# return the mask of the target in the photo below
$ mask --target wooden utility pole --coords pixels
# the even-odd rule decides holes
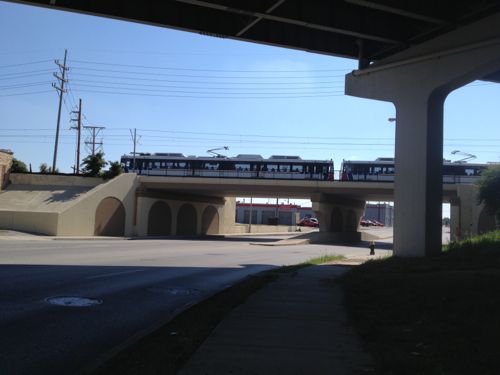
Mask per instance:
[[[81,128],[82,106],[82,99],[79,99],[79,107],[78,111],[74,111],[71,113],[75,113],[77,114],[77,118],[75,119],[71,119],[71,121],[75,121],[77,122],[77,126],[75,127],[71,127],[71,129],[75,129],[77,130],[77,134],[76,155],[76,161],[75,174],[79,175],[80,171],[80,155],[81,133]]]
[[[59,97],[59,103],[57,121],[55,140],[53,160],[52,167],[52,173],[55,173],[56,169],[57,156],[59,137],[60,124],[61,112],[63,97],[64,92],[65,94],[64,85],[66,82],[65,75],[68,68],[66,65],[67,59],[67,51],[65,48],[64,61],[62,65],[59,62],[59,60],[55,60],[55,64],[60,68],[61,77],[56,73],[53,74],[57,79],[60,86],[53,84],[51,85],[58,91]]]

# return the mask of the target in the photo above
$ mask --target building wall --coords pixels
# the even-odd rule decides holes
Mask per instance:
[[[278,205],[278,209],[279,225],[294,225],[302,218],[307,216],[311,217],[315,216],[314,212],[311,207],[303,207],[292,205]],[[251,210],[252,212],[252,224],[266,225],[270,222],[268,220],[276,217],[276,204],[264,204],[260,203],[258,204],[252,204]],[[250,215],[250,204],[244,203],[236,203],[236,223],[248,224]]]
[[[391,227],[393,226],[394,212],[394,207],[389,204],[385,203],[381,203],[377,204],[367,204],[365,208],[364,218],[368,220],[375,220],[382,223],[386,226]]]

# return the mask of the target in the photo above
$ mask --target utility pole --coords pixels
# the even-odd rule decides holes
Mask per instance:
[[[88,137],[85,143],[87,146],[91,145],[91,155],[95,155],[95,153],[96,145],[101,146],[102,146],[103,142],[102,141],[98,142],[96,140],[97,135],[99,135],[100,131],[104,129],[105,129],[105,127],[99,126],[84,126],[83,128],[90,131],[91,135],[90,136],[90,141]]]
[[[59,60],[55,60],[55,64],[59,67],[61,75],[59,77],[57,73],[54,73],[55,78],[59,81],[60,86],[53,83],[52,86],[58,91],[59,97],[59,103],[57,121],[55,141],[52,168],[52,173],[55,173],[56,169],[57,155],[59,138],[60,122],[62,104],[63,98],[63,94],[65,93],[64,86],[66,82],[65,75],[68,68],[66,65],[67,59],[67,51],[65,48],[64,60],[63,65],[60,64]]]
[[[132,129],[130,129],[131,136],[133,143],[133,169],[135,172],[136,168],[136,152],[137,138],[136,129],[135,127],[133,132],[132,134]]]
[[[77,118],[75,119],[71,119],[71,121],[77,121],[77,125],[76,127],[72,127],[69,129],[75,129],[77,130],[77,134],[76,155],[76,165],[74,173],[78,175],[80,171],[80,154],[81,132],[81,127],[82,105],[82,99],[79,99],[79,107],[78,111],[72,111],[72,113],[76,113],[77,114]]]

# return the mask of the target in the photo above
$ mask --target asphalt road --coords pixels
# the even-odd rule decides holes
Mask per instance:
[[[266,241],[263,237],[235,238],[228,240],[78,240],[20,239],[0,239],[0,374],[72,374],[98,360],[112,349],[150,328],[169,319],[190,305],[253,273],[287,264],[292,264],[325,254],[366,254],[366,248],[330,246],[326,245],[262,246],[251,245],[250,242]],[[98,304],[86,307],[61,306],[50,304],[46,299],[60,296],[93,298]]]

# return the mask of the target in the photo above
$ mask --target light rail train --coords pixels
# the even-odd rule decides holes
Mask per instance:
[[[126,172],[134,172],[142,175],[161,176],[221,177],[226,178],[284,179],[295,180],[333,180],[334,165],[332,160],[304,160],[297,156],[274,155],[266,159],[259,155],[245,154],[234,157],[224,157],[220,155],[213,157],[184,156],[180,153],[143,153],[135,155],[125,155],[120,158]]]
[[[394,182],[395,167],[394,158],[378,158],[374,161],[348,161],[344,160],[341,167],[340,179],[344,181],[365,181]],[[443,183],[472,183],[480,176],[482,171],[489,166],[486,164],[444,161],[442,167]]]
[[[240,154],[235,157],[215,156],[185,156],[181,153],[140,153],[135,155],[125,155],[121,156],[121,162],[126,172],[134,172],[141,175],[162,176],[237,178],[262,179],[311,180],[317,180],[330,181],[334,180],[334,164],[332,160],[304,160],[298,156],[274,155],[266,159],[260,155],[252,154]],[[339,181],[364,181],[393,182],[395,170],[394,158],[378,158],[374,161],[343,161],[339,174]],[[443,161],[443,183],[471,183],[475,181],[489,164]]]

